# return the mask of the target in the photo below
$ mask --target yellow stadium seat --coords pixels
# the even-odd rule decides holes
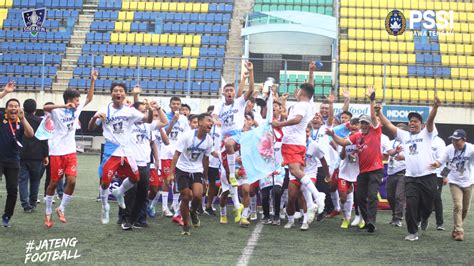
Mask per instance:
[[[192,6],[192,12],[196,13],[201,12],[201,4],[199,3],[193,3]]]
[[[190,46],[192,46],[193,42],[193,35],[186,35],[184,40],[184,44]]]
[[[374,62],[374,54],[372,53],[366,53],[365,56],[365,61],[370,63]]]
[[[130,2],[127,1],[123,1],[122,4],[122,10],[126,11],[130,10]]]
[[[468,71],[468,75],[465,77],[474,77],[474,69],[473,68],[469,68]]]
[[[357,52],[359,53],[354,53],[352,54],[356,54],[356,58],[357,62],[365,62],[365,53],[361,52]]]
[[[378,53],[374,53],[373,62],[376,63],[382,63],[382,54]]]
[[[113,56],[112,59],[112,66],[120,66],[120,56]]]
[[[181,55],[186,56],[190,56],[191,54],[191,48],[189,47],[183,47],[183,54]]]
[[[119,11],[118,14],[118,19],[119,21],[126,20],[126,16],[127,12],[125,11]]]
[[[373,68],[373,74],[377,76],[382,76],[383,74],[383,66],[381,65],[374,65]]]
[[[349,24],[348,23],[348,19],[346,18],[341,18],[340,23],[340,27],[343,28],[347,28]]]
[[[407,63],[410,64],[415,64],[416,62],[416,55],[414,54],[408,54],[407,61],[408,59]]]
[[[157,68],[162,68],[163,66],[163,58],[155,58],[154,66]]]
[[[196,47],[193,47],[191,51],[191,56],[195,57],[199,57],[200,53],[200,48]]]
[[[357,72],[357,65],[353,64],[349,64],[348,67],[349,68],[347,70],[349,74],[356,74]]]
[[[138,2],[137,5],[137,10],[140,11],[145,11],[146,7],[145,2]]]
[[[347,64],[342,64],[342,62],[339,66],[339,72],[343,74],[349,73],[348,72],[349,65]]]
[[[357,82],[357,78],[354,76],[350,76],[348,79],[348,86],[356,86]]]
[[[176,12],[177,10],[177,3],[175,2],[171,2],[169,3],[169,7],[168,11],[171,12]]]
[[[458,64],[458,56],[449,56],[449,65],[450,65],[454,66]]]
[[[178,36],[177,34],[176,43],[178,45],[184,45],[185,39],[185,35],[183,35],[179,34]]]
[[[129,10],[137,10],[138,4],[138,2],[130,2],[130,6]]]
[[[342,76],[341,74],[339,81],[340,81],[340,85],[344,86],[348,86],[348,76]],[[342,93],[342,90],[341,91]]]
[[[371,41],[367,41],[369,42],[365,42],[365,49],[368,51],[373,51],[373,42]]]
[[[176,45],[177,43],[176,38],[177,40],[177,35],[175,34],[170,34],[168,38],[168,43],[172,45]]]
[[[440,43],[440,51],[443,55],[444,54],[448,52],[448,47],[449,45],[444,43]]]
[[[128,33],[118,33],[118,43],[128,43]]]
[[[357,60],[357,54],[359,53],[351,52],[349,54],[349,61],[350,61],[352,62]]]
[[[162,3],[161,4],[161,11],[167,12],[169,9],[169,4],[168,2],[164,2]]]
[[[466,65],[469,66],[474,66],[474,56],[467,56],[466,59],[467,60]]]
[[[398,51],[402,52],[400,53],[404,52],[407,52],[407,43],[405,42],[399,42],[398,45]]]
[[[350,13],[349,12],[349,8],[341,7],[340,10],[341,19],[343,17],[348,17]]]
[[[192,3],[185,3],[185,8],[184,12],[189,13],[191,13],[193,11],[193,7]]]
[[[122,31],[126,32],[130,32],[131,28],[131,22],[123,22],[122,27]]]
[[[470,81],[468,80],[463,80],[465,79],[461,80],[460,79],[459,89],[466,90],[470,90]],[[455,89],[457,88],[454,88],[454,85],[453,88]]]
[[[137,65],[138,61],[138,58],[134,56],[133,56],[129,58],[129,66],[132,67],[137,67],[138,63]]]
[[[152,35],[147,33],[144,34],[143,43],[146,44],[151,44],[152,42]]]
[[[160,44],[168,44],[169,42],[169,36],[171,35],[167,34],[158,35],[160,36]]]
[[[356,41],[356,49],[359,50],[364,50],[365,46],[365,45],[364,41]]]
[[[368,76],[366,76],[365,84],[368,85],[373,85],[374,83],[374,77]]]
[[[406,64],[408,60],[408,55],[404,53],[403,54],[399,54],[399,62],[402,64]]]
[[[155,63],[155,58],[153,57],[147,57],[145,60],[145,66],[148,68],[153,68]]]
[[[382,42],[381,43],[381,48],[383,52],[390,52],[390,43],[385,41],[384,41]]]
[[[451,82],[451,86],[449,87],[450,89],[452,88],[453,90],[457,90],[461,89],[461,80],[457,80],[453,79],[454,80],[448,80]],[[447,86],[449,86],[449,84],[445,84],[445,87],[448,88]]]
[[[422,78],[419,78],[413,81],[417,83],[414,83],[410,82],[410,84],[417,84],[417,87],[420,88],[427,88],[426,83],[426,79]]]
[[[185,10],[185,3],[177,3],[177,7],[176,11],[179,12],[184,12]]]
[[[390,62],[393,63],[399,63],[399,54],[391,54],[390,57]]]
[[[458,56],[458,63],[457,61],[458,65],[463,66],[467,65],[467,57],[465,56]]]
[[[135,43],[136,35],[135,33],[127,33],[126,36],[126,43],[132,44],[130,43]]]
[[[115,31],[122,31],[123,29],[123,22],[121,22],[117,21],[116,23],[115,21]]]
[[[435,86],[435,80],[430,78],[427,78],[426,81],[426,88],[431,88],[432,90]]]
[[[152,2],[146,2],[145,6],[145,10],[148,11],[153,11],[154,9],[154,3]]]
[[[197,60],[196,58],[192,58],[190,61],[191,69],[196,69],[197,67]]]
[[[356,86],[365,87],[366,85],[366,81],[364,76],[357,76],[356,81],[357,79],[356,84]]]
[[[203,3],[200,8],[201,10],[200,12],[204,13],[208,13],[209,5],[210,4]]]
[[[123,57],[120,57],[120,66],[125,67],[127,67],[129,63],[129,57],[125,56],[121,56]]]
[[[392,82],[392,87],[398,88],[398,86],[399,88],[401,84],[400,82],[400,78],[396,77],[393,77],[391,78]]]
[[[170,58],[163,58],[163,68],[171,68],[172,59]]]
[[[13,0],[6,0],[5,3],[5,7],[7,8],[11,8],[13,5]]]
[[[193,36],[193,45],[198,46],[202,45],[201,44],[201,37],[200,35],[197,35]]]
[[[127,12],[126,16],[126,20],[129,21],[133,21],[134,19],[134,12]]]
[[[374,41],[373,44],[373,50],[376,51],[382,51],[382,42],[378,41]]]
[[[171,67],[174,68],[179,68],[180,66],[180,58],[172,58],[172,60]]]
[[[179,68],[184,69],[188,69],[189,67],[189,60],[186,58],[183,58],[179,59]],[[173,64],[175,63],[174,61]]]
[[[408,67],[406,66],[400,66],[399,73],[401,76],[407,76],[408,74]]]
[[[153,45],[157,45],[160,44],[160,35],[158,34],[151,34],[152,39],[151,42]]]
[[[365,65],[361,64],[357,64],[357,75],[364,75],[365,73]]]
[[[112,57],[110,56],[104,56],[104,60],[103,62],[104,66],[110,66],[112,63]]]
[[[111,33],[111,43],[118,43],[119,39],[119,34],[117,33]]]
[[[348,61],[348,59],[349,53],[347,52],[342,52],[341,50],[340,56],[340,60],[343,61]]]
[[[461,69],[459,68],[451,68],[451,77],[455,78],[459,78],[460,76]],[[467,71],[466,72],[467,74]]]
[[[161,2],[154,2],[153,5],[153,11],[161,11]]]
[[[144,37],[144,33],[137,33],[136,36],[135,43],[139,44],[143,43]]]
[[[348,7],[349,5],[349,0],[341,0],[340,3],[341,7]]]

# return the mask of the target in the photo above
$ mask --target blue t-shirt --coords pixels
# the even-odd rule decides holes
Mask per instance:
[[[24,129],[21,123],[12,122],[10,127],[9,121],[5,118],[4,113],[0,112],[0,116],[2,119],[0,123],[0,162],[20,162],[20,155],[21,147],[17,143],[17,139],[21,144],[24,133]],[[12,132],[12,127],[15,132],[16,140]]]

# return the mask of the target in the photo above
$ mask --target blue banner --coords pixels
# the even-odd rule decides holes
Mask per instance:
[[[430,110],[429,107],[425,106],[406,106],[390,105],[386,105],[384,106],[383,107],[383,113],[387,118],[389,120],[393,122],[409,122],[408,118],[408,114],[411,112],[415,112],[419,113],[422,117],[424,122],[426,121],[429,115]]]

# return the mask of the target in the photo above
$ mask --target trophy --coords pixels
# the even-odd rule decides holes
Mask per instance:
[[[275,83],[275,79],[271,77],[268,77],[264,83],[263,86],[261,93],[256,97],[256,104],[261,107],[266,105],[266,102],[268,98],[269,93],[271,93],[272,88]]]

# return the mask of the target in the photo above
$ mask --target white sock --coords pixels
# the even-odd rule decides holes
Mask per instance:
[[[283,209],[285,206],[287,202],[288,198],[288,189],[285,189],[282,195],[282,196],[280,204],[280,209]]]
[[[305,199],[308,210],[310,208],[314,208],[315,206],[314,202],[313,197],[310,191],[303,186],[301,186],[300,190],[301,190]]]
[[[249,207],[244,207],[243,211],[242,212],[242,217],[248,218],[249,216],[249,211],[250,213]]]
[[[158,201],[161,194],[161,192],[158,192],[155,196],[151,201],[149,201],[148,207],[154,207]]]
[[[257,197],[256,195],[250,198],[250,209],[251,213],[256,213],[257,211]]]
[[[161,191],[162,201],[162,208],[163,212],[164,210],[168,209],[168,196],[169,192],[167,191]]]
[[[121,195],[123,195],[130,189],[134,186],[134,184],[130,182],[129,178],[125,178],[127,179],[124,179],[120,187],[118,188],[120,196]]]
[[[178,210],[179,210],[179,198],[180,194],[178,193],[173,193],[173,207],[175,211]]]
[[[72,196],[65,193],[63,193],[63,195],[60,206],[59,205],[59,209],[64,213],[65,209],[69,203],[69,200],[70,202]]]
[[[227,158],[229,169],[229,174],[230,176],[234,176],[235,178],[235,161],[236,157],[235,153],[233,154],[229,154],[228,153]]]
[[[300,181],[303,186],[310,191],[313,197],[313,198],[317,198],[318,194],[318,191],[315,186],[312,182],[309,176],[305,175]]]
[[[294,215],[288,215],[288,222],[293,223],[294,223]]]
[[[308,213],[303,211],[302,209],[301,212],[302,214],[303,212],[303,223],[308,223]]]
[[[180,216],[180,209],[181,201],[178,201],[177,205],[177,209],[176,207],[174,217],[178,216],[179,214]]]
[[[100,195],[102,204],[103,205],[101,206],[105,208],[108,204],[108,199],[109,193],[110,193],[108,188],[106,189],[102,189],[101,187],[100,191]]]
[[[52,213],[52,203],[54,196],[52,196],[46,195],[45,203],[46,205],[46,211],[45,209],[46,215],[51,215]]]
[[[239,208],[240,206],[240,201],[238,195],[238,188],[236,187],[231,187],[230,190],[232,200],[235,208]]]
[[[331,192],[331,197],[335,212],[336,211],[341,211],[341,207],[339,198],[339,194],[338,191],[334,191],[336,192]]]
[[[209,200],[211,204],[210,203],[211,207],[212,208],[214,200],[215,197],[211,197],[213,198]]]
[[[351,217],[352,208],[353,202],[353,194],[352,192],[348,194],[347,195],[347,199],[345,203],[343,204],[343,208],[342,208],[344,215],[345,219],[350,219]]]
[[[227,215],[227,211],[226,206],[222,207],[221,205],[220,210],[220,215],[222,216],[226,216]]]

